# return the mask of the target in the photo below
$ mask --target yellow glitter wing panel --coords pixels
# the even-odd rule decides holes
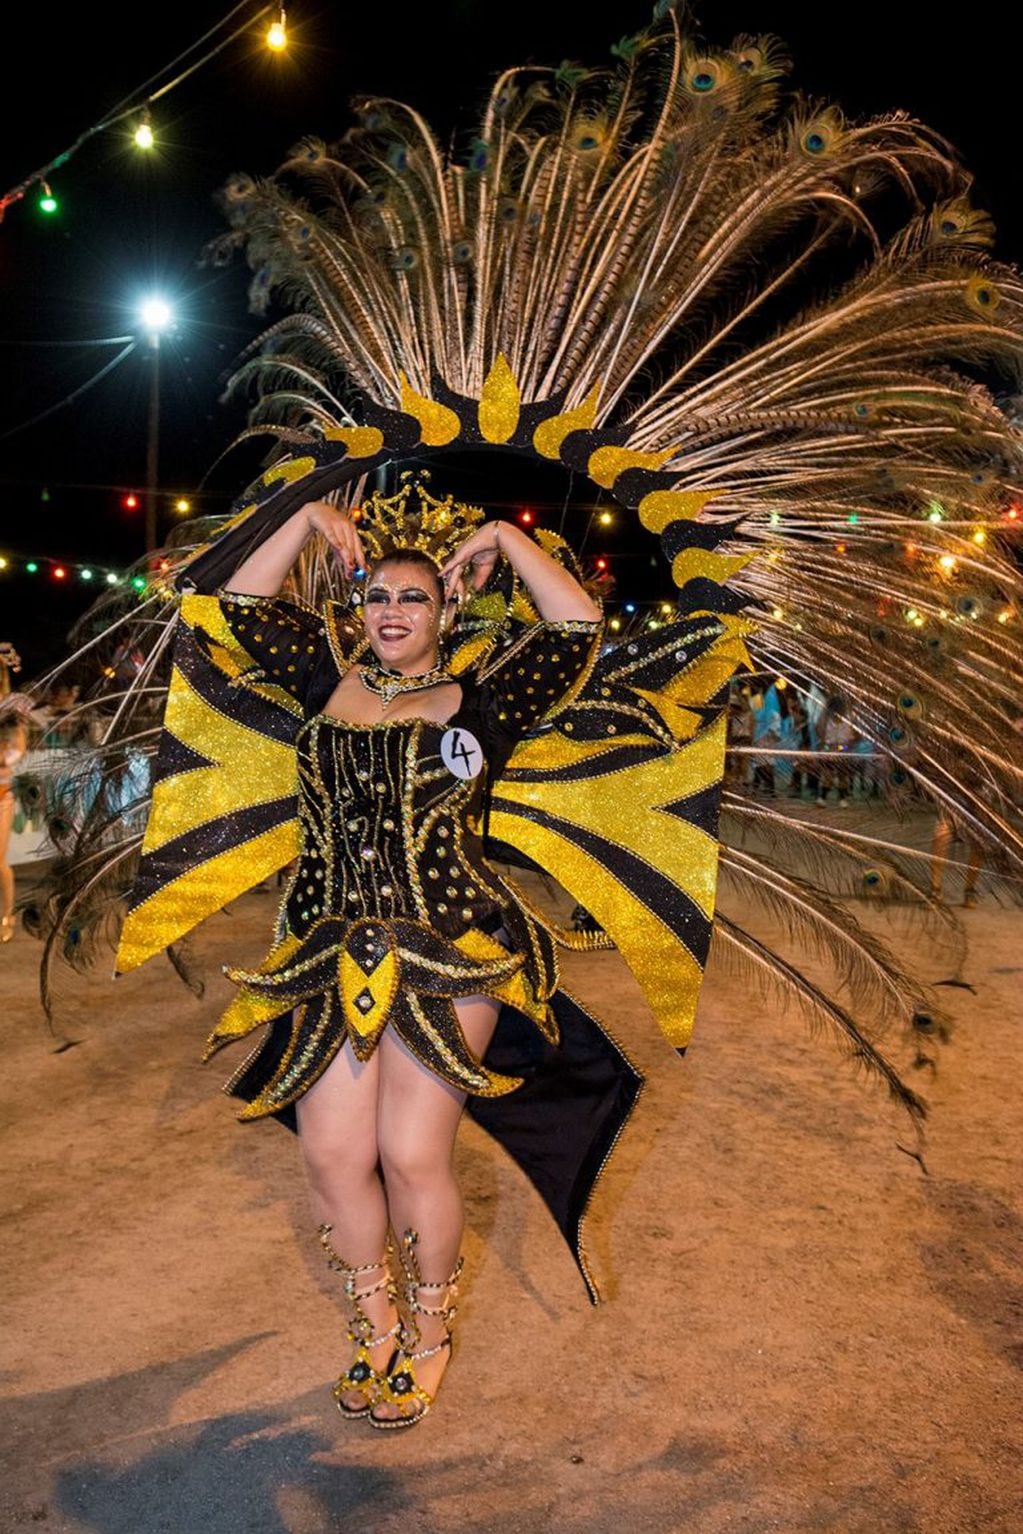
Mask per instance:
[[[252,661],[235,643],[214,598],[186,597],[182,605],[161,740],[155,764],[152,803],[139,866],[118,951],[117,971],[132,969],[185,934],[191,928],[291,860],[298,852],[297,774],[293,741],[302,713],[277,687],[246,685],[243,674]]]
[[[554,727],[519,744],[492,793],[490,835],[548,870],[600,922],[634,972],[666,1037],[676,1049],[685,1048],[691,1034],[712,925],[718,862],[717,822],[727,728],[718,694],[742,656],[735,620],[701,616],[676,622],[623,644],[601,657],[576,700],[553,720]]]

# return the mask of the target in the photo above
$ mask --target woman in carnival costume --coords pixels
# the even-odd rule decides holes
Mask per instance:
[[[297,855],[273,950],[246,974],[210,1048],[269,1024],[268,1038],[232,1080],[250,1116],[299,1120],[327,1245],[352,1306],[352,1349],[336,1386],[340,1408],[392,1429],[421,1419],[444,1369],[460,1210],[447,1167],[461,1100],[517,1159],[545,1198],[594,1292],[579,1232],[590,1194],[638,1091],[639,1078],[603,1028],[557,986],[553,930],[487,861],[484,843],[553,873],[629,963],[668,1042],[686,1048],[713,926],[717,959],[826,1025],[917,1119],[924,1106],[861,1022],[900,1022],[920,1058],[914,1019],[934,1005],[847,901],[869,895],[919,906],[954,939],[952,916],[928,895],[927,854],[756,798],[739,782],[726,793],[727,846],[717,839],[728,680],[748,663],[811,696],[844,697],[852,724],[882,762],[886,801],[917,795],[948,810],[1007,876],[1023,871],[1023,837],[1013,805],[1023,774],[1011,674],[1020,667],[1020,576],[999,537],[1023,476],[1019,442],[988,384],[1018,375],[1023,313],[1019,275],[986,254],[993,234],[950,147],[900,113],[851,125],[836,108],[780,99],[784,51],[769,37],[712,50],[686,32],[678,7],[661,3],[652,27],[617,44],[615,70],[522,68],[499,77],[468,155],[446,157],[419,114],[395,101],[367,101],[340,145],[304,140],[272,180],[231,179],[224,253],[245,249],[258,310],[278,294],[291,305],[245,359],[236,381],[259,392],[251,429],[276,433],[282,450],[214,538],[152,584],[137,614],[148,648],[106,743],[147,738],[149,703],[173,632],[174,658],[147,827],[118,959],[129,970]],[[530,540],[406,484],[396,498],[361,496],[369,474],[465,449],[527,456],[589,478],[660,542],[678,592],[676,615],[598,654],[594,611],[560,539]],[[44,977],[74,927],[76,957],[122,892],[137,844],[105,849],[106,827],[81,825],[48,906]],[[370,562],[366,630],[352,616],[349,587],[306,550],[293,577],[298,601],[275,595],[314,525],[350,567]],[[433,1145],[426,1170],[403,1152],[383,1109],[388,1074],[398,1074]],[[377,1075],[376,1127],[343,1134],[330,1101],[355,1097]],[[398,1323],[382,1244],[386,1195],[399,1240],[404,1318]],[[316,1147],[341,1143],[350,1195],[341,1199]],[[439,638],[468,562],[476,567],[457,625]],[[828,964],[807,974],[772,931]]]

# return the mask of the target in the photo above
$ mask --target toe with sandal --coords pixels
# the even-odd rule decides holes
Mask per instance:
[[[417,1380],[416,1367],[427,1359],[452,1350],[452,1337],[450,1327],[456,1313],[455,1298],[464,1260],[460,1256],[451,1275],[438,1283],[423,1281],[416,1251],[419,1235],[410,1229],[402,1237],[401,1258],[405,1278],[404,1297],[408,1314],[399,1336],[399,1350],[384,1378],[382,1398],[369,1410],[369,1423],[374,1429],[389,1431],[409,1429],[422,1420],[435,1402],[437,1387],[431,1392]],[[420,1346],[423,1339],[418,1320],[420,1316],[440,1320],[444,1330],[442,1338],[432,1346]],[[426,1305],[422,1296],[436,1293],[441,1303]]]
[[[330,1267],[342,1276],[345,1294],[351,1307],[347,1338],[356,1345],[355,1357],[339,1377],[333,1388],[333,1395],[341,1416],[347,1420],[358,1420],[367,1417],[376,1403],[390,1397],[386,1381],[399,1355],[398,1343],[403,1326],[396,1310],[397,1292],[390,1268],[390,1245],[378,1262],[360,1265],[350,1264],[336,1252],[330,1240],[332,1228],[328,1223],[319,1227],[319,1237]],[[383,1332],[375,1333],[373,1322],[363,1307],[362,1301],[382,1292],[386,1293],[397,1314],[394,1324]],[[393,1344],[383,1371],[377,1368],[373,1360],[374,1351],[389,1343]],[[376,1281],[360,1285],[358,1280],[375,1273],[380,1275]],[[347,1398],[356,1397],[355,1405]]]

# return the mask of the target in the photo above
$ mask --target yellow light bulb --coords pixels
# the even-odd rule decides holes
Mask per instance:
[[[783,608],[775,607],[772,610],[772,617],[777,620],[781,620],[784,616]]]
[[[155,138],[151,123],[145,118],[135,130],[134,141],[137,147],[144,150],[149,150],[154,146]]]
[[[979,545],[983,545],[986,541],[986,532],[982,529],[978,528],[974,532],[972,536],[974,542]]]
[[[951,571],[955,569],[957,561],[953,555],[945,554],[939,558],[939,566],[946,571]]]
[[[5,570],[8,566],[8,560],[4,557],[0,556],[0,570]]]
[[[179,498],[175,504],[176,511],[181,514],[187,514],[191,509],[191,504],[189,500],[185,498]]]
[[[610,621],[610,626],[613,631],[617,631],[620,630],[621,624],[619,618],[612,618]]]
[[[613,519],[612,513],[605,511],[600,514],[599,519],[600,524],[604,526],[612,525]]]
[[[266,35],[267,46],[274,51],[283,51],[287,46],[288,41],[285,22],[285,14],[282,8],[278,19],[270,27]]]
[[[1010,621],[1012,614],[1011,609],[1005,609],[997,615],[997,621],[1001,624],[1005,624]]]

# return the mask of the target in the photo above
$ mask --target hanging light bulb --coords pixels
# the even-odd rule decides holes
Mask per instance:
[[[44,181],[41,183],[42,191],[38,201],[38,206],[41,212],[48,215],[55,214],[59,208],[59,204],[48,183]]]
[[[134,142],[139,149],[146,150],[153,149],[155,142],[155,137],[147,108],[145,110],[134,132]]]
[[[285,50],[288,44],[285,9],[281,6],[277,20],[272,23],[266,34],[266,44],[273,51],[279,52]]]

